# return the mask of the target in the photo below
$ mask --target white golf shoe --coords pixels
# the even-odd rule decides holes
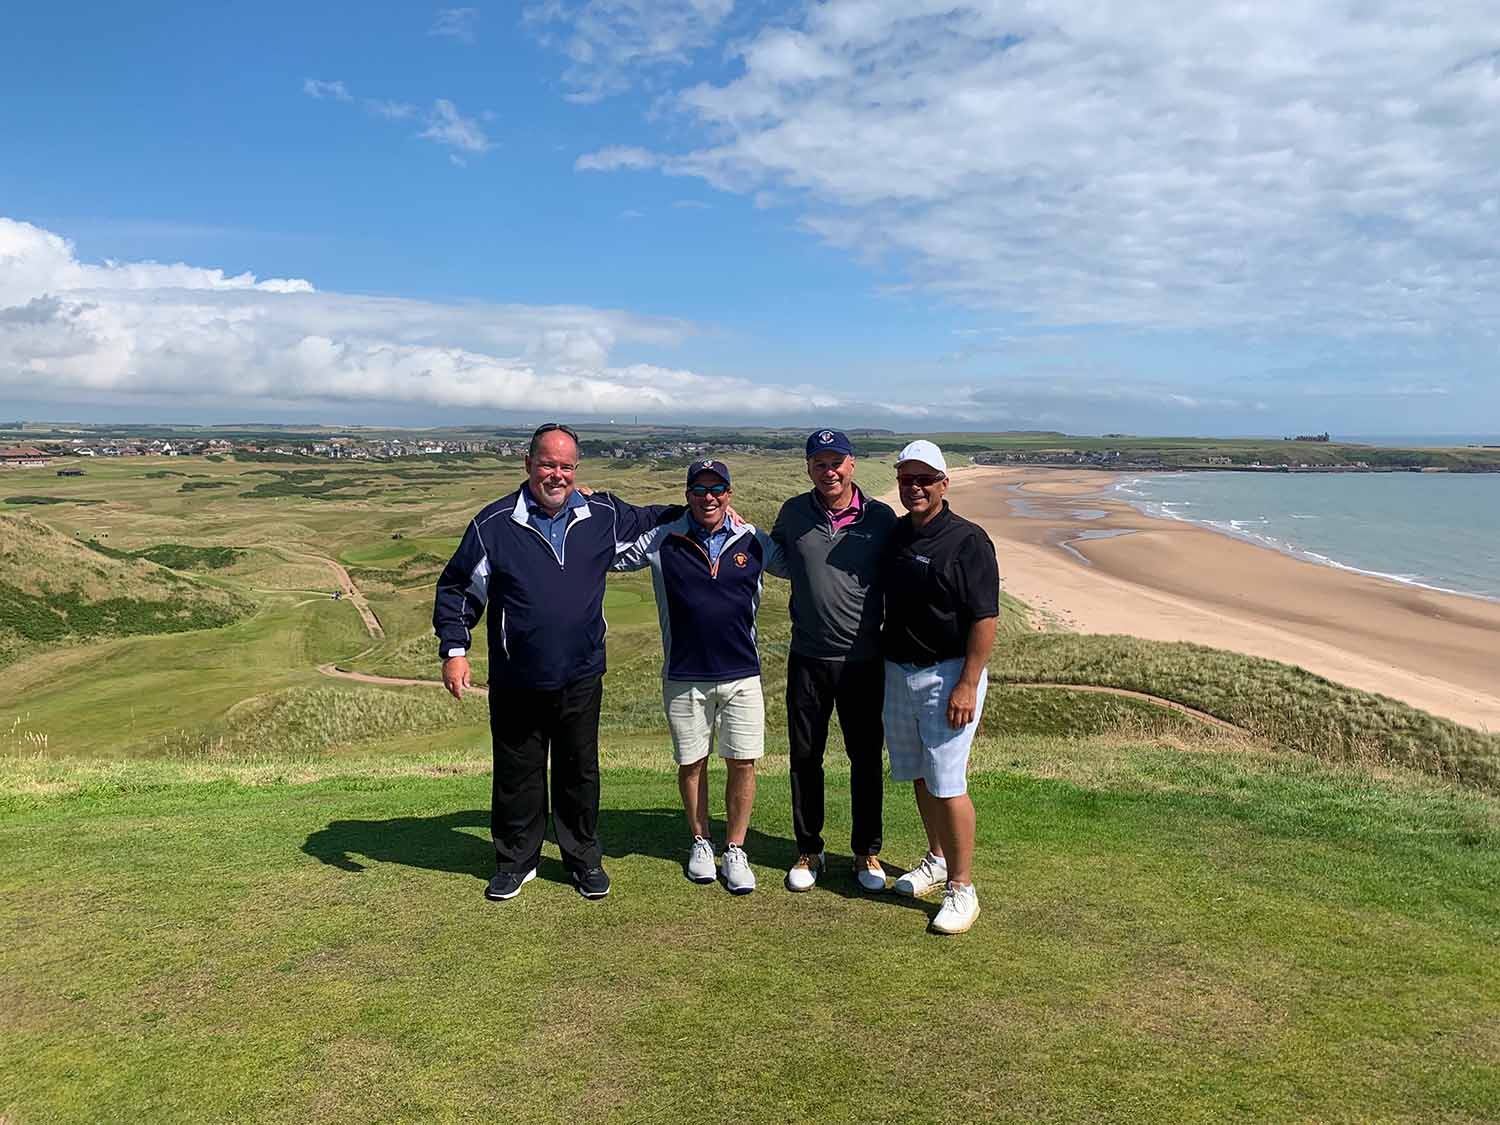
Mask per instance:
[[[756,877],[749,864],[747,855],[740,846],[728,843],[722,857],[722,866],[726,887],[732,894],[743,895],[753,892],[756,888]]]
[[[945,890],[942,907],[931,923],[932,930],[938,933],[952,935],[964,933],[971,927],[980,910],[976,891],[972,884],[962,885],[949,882]]]
[[[878,859],[874,856],[862,856],[854,858],[853,869],[856,880],[862,889],[870,893],[881,893],[887,889],[886,874]]]
[[[794,892],[803,892],[811,890],[816,884],[824,865],[824,852],[814,854],[802,854],[790,869],[786,877],[787,889]]]
[[[945,859],[929,852],[911,871],[897,879],[893,888],[897,894],[910,897],[921,897],[945,885],[947,881],[947,868]]]
[[[688,880],[701,884],[713,883],[717,876],[713,843],[701,836],[694,836],[686,869]]]

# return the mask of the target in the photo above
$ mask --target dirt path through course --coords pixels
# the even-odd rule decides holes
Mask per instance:
[[[384,640],[383,628],[364,595],[353,581],[345,568],[334,559],[320,555],[292,550],[285,547],[269,544],[261,544],[289,561],[312,562],[330,569],[334,574],[343,597],[351,602],[359,613],[370,636],[376,640]]]
[[[1210,714],[1166,698],[1128,689],[1099,685],[1085,685],[1054,682],[1007,682],[1000,686],[1010,689],[1038,688],[1086,693],[1105,694],[1141,700],[1162,708],[1187,716],[1218,729],[1239,734],[1246,733],[1243,729],[1232,723]]]
[[[1141,700],[1229,732],[1244,733],[1242,729],[1229,722],[1212,715],[1165,698],[1131,690],[1106,686],[1082,685],[1050,682],[1028,683],[1007,683],[997,686],[1013,689],[1025,689],[1036,688],[1086,693],[1108,694]],[[322,674],[331,677],[384,686],[414,686],[444,688],[442,681],[413,678],[389,677],[352,671],[330,663],[319,665],[317,670]],[[487,687],[475,684],[469,690],[482,695],[488,695]]]
[[[386,686],[419,686],[445,688],[440,680],[388,677],[348,670],[332,664],[318,665],[318,671],[322,674],[330,677]],[[488,695],[488,687],[476,684],[466,690],[482,695]]]

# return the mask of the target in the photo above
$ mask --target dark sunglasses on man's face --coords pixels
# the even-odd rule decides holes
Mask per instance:
[[[718,497],[723,495],[729,491],[729,485],[722,483],[717,483],[710,485],[697,484],[689,486],[687,490],[690,495],[701,498],[707,495]]]
[[[943,475],[933,474],[901,474],[897,479],[901,487],[914,487],[926,489],[945,479]]]

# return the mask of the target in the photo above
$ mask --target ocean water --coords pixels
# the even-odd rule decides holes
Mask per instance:
[[[1399,434],[1349,435],[1339,434],[1332,435],[1335,442],[1350,442],[1390,448],[1461,448],[1471,446],[1500,446],[1500,434],[1466,433],[1462,434],[1431,434],[1421,435]]]
[[[1115,486],[1119,495],[1149,514],[1191,521],[1316,562],[1437,589],[1500,599],[1500,474],[1372,473],[1271,473],[1209,472],[1154,474],[1123,478]]]

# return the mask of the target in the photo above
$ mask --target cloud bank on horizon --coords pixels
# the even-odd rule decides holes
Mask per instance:
[[[752,419],[805,415],[846,405],[841,397],[646,363],[611,364],[611,353],[621,342],[671,348],[693,329],[688,323],[592,308],[440,304],[406,299],[319,292],[307,280],[227,276],[219,270],[150,262],[81,263],[64,237],[0,216],[0,389],[28,397],[103,396],[109,401],[224,407],[302,404],[399,404],[525,413],[566,411],[575,415],[645,414],[655,418],[707,413]]]

